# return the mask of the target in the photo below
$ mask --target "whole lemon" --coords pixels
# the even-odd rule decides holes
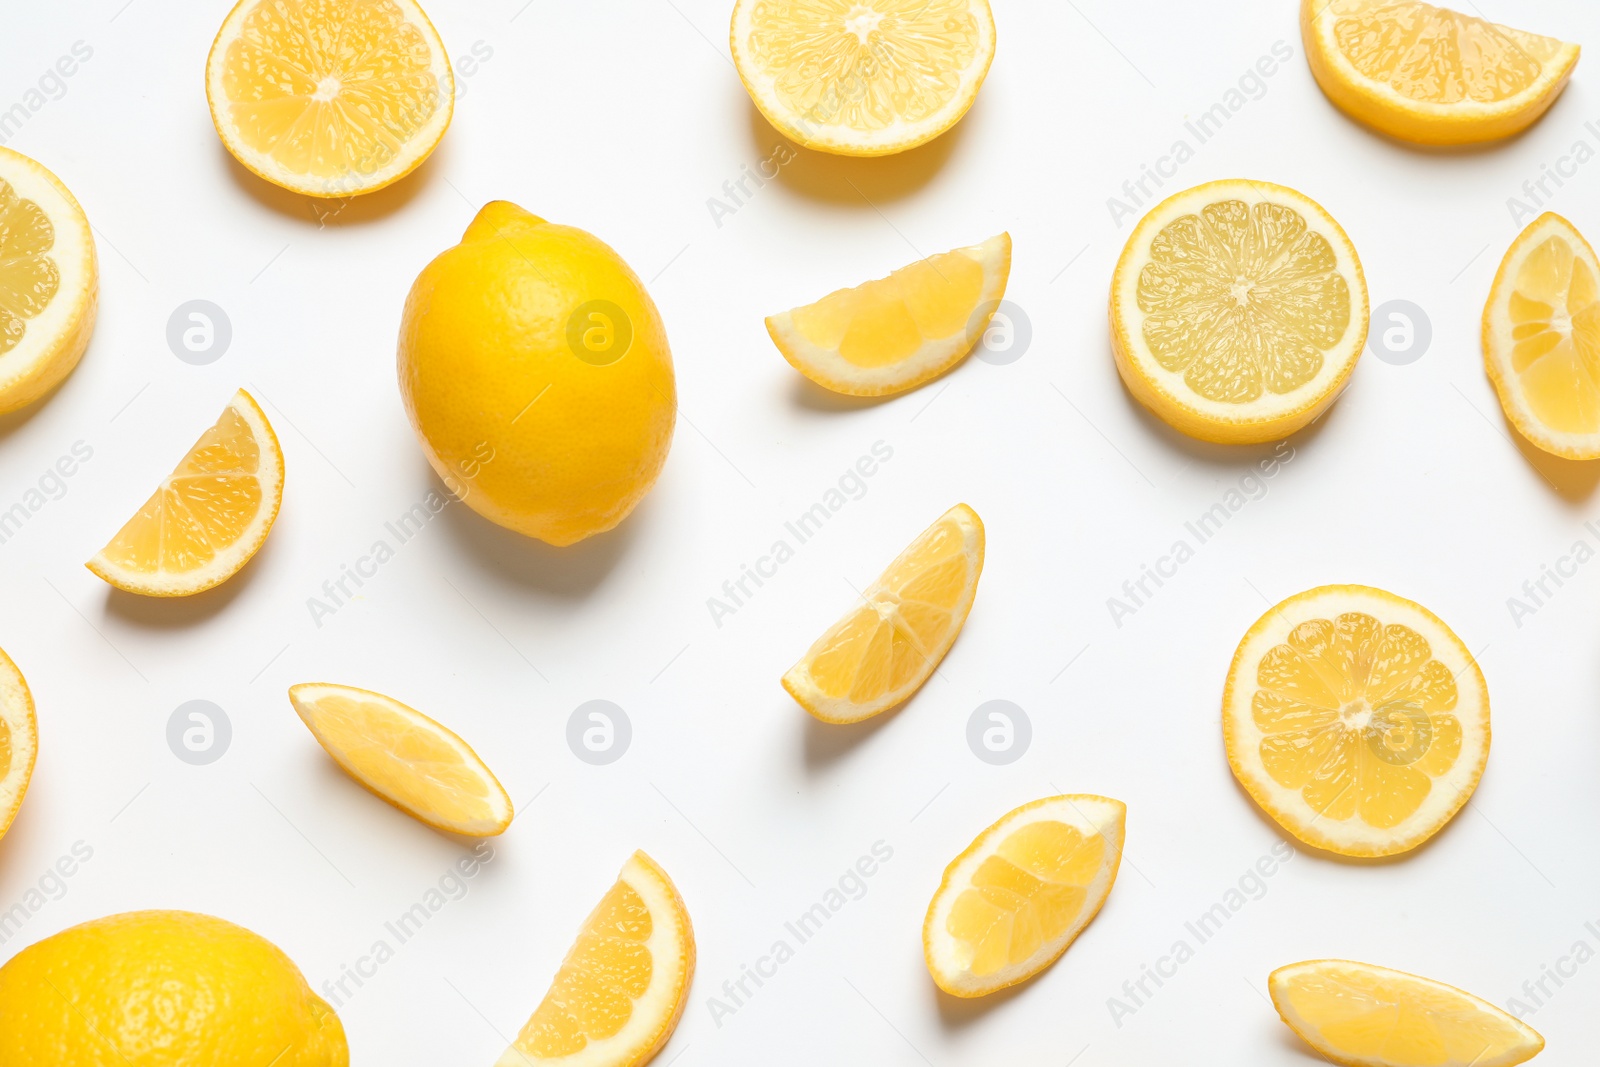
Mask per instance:
[[[294,962],[261,936],[219,918],[182,911],[139,911],[110,916],[75,926],[28,947],[0,968],[0,1067],[175,1067],[191,1065],[272,1065],[276,1067],[348,1067],[348,1050],[342,1025],[333,1010],[310,990]]]
[[[419,275],[406,301],[398,349],[399,381],[405,407],[432,466],[455,494],[490,521],[555,545],[567,545],[618,525],[652,487],[665,461],[676,417],[675,381],[668,342],[659,314],[640,280],[612,249],[586,231],[546,222],[513,204],[498,200],[482,208],[458,244],[436,257]]]

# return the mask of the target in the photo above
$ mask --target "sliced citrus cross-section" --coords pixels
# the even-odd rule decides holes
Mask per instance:
[[[511,801],[495,776],[465,741],[437,721],[387,696],[359,688],[323,683],[302,683],[289,689],[290,703],[321,746],[353,778],[372,793],[432,827],[468,836],[485,837],[502,833],[514,818]]]
[[[1536,1031],[1488,1002],[1450,985],[1383,967],[1341,960],[1313,960],[1285,966],[1273,972],[1268,981],[1270,996],[1284,1022],[1323,1057],[1349,1067],[1512,1067],[1536,1056],[1546,1042]]]
[[[285,468],[279,442],[260,407],[248,393],[239,389],[223,413],[137,513],[86,566],[117,589],[148,596],[169,597],[193,595],[220,584],[241,570],[262,546],[280,510]]]
[[[765,323],[774,342],[790,364],[814,382],[836,392],[862,397],[902,393],[937,377],[961,361],[981,339],[1003,298],[1011,266],[1011,238],[1004,232],[980,244],[929,257],[893,272],[889,277],[835,292],[812,304],[769,317]]]
[[[875,156],[900,152],[932,140],[957,123],[974,102],[995,54],[995,27],[989,0],[737,0],[732,18],[731,47],[737,70],[758,109],[777,130],[805,147],[842,155]]]
[[[1093,795],[1065,795],[1041,799],[1014,809],[983,832],[947,869],[926,914],[923,935],[925,959],[937,986],[958,997],[978,997],[1021,982],[1050,966],[1100,911],[1116,879],[1123,847],[1126,807],[1121,801]]]
[[[495,1067],[536,1067],[545,1063],[577,1067],[637,1067],[649,1061],[669,1040],[682,1014],[695,967],[696,948],[689,916],[674,883],[642,850],[628,860],[615,883],[586,920],[546,995]]]
[[[454,80],[444,44],[415,0],[240,0],[220,28],[207,61],[207,94],[214,123],[225,147],[242,165],[264,179],[304,195],[336,199],[371,192],[397,181],[422,163],[442,139],[453,112]]]
[[[1454,145],[1482,142],[1510,136],[1528,127],[1548,109],[1565,86],[1579,58],[1579,46],[1414,0],[1302,0],[1301,26],[1309,63],[1317,82],[1334,104],[1353,118],[1394,137],[1423,144]]]
[[[1388,856],[1414,849],[1440,830],[1470,798],[1484,770],[1490,742],[1489,700],[1485,680],[1469,650],[1446,624],[1422,606],[1380,589],[1335,584],[1294,595],[1268,611],[1245,633],[1229,670],[1222,709],[1226,750],[1233,772],[1258,805],[1298,839],[1317,848],[1356,857]]]
[[[971,609],[984,562],[985,532],[978,514],[965,504],[955,505],[913,541],[861,595],[860,603],[822,635],[781,680],[784,687],[812,716],[830,723],[855,723],[900,705],[925,683],[954,643]]]
[[[1600,459],[1600,263],[1592,247],[1568,220],[1549,212],[1531,223],[1508,249],[1496,277],[1483,315],[1483,344],[1486,369],[1508,419],[1524,437],[1543,450],[1574,460]]]
[[[4,651],[0,649],[0,837],[4,836],[16,816],[28,787],[37,756],[37,727],[34,701],[26,681],[17,666]]]
[[[1346,383],[1366,341],[1369,309],[1365,280],[1355,248],[1337,222],[1311,198],[1282,186],[1247,180],[1223,180],[1178,193],[1151,210],[1136,227],[1118,261],[1112,283],[1110,315],[1115,362],[1130,393],[1164,421],[1188,435],[1219,444],[1258,443],[1280,439],[1311,423],[1331,405]]]

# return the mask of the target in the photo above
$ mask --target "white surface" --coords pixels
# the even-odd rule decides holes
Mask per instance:
[[[213,133],[202,92],[203,60],[226,3],[0,1],[0,108],[81,39],[94,55],[8,143],[52,167],[84,203],[100,239],[103,317],[84,363],[56,396],[0,426],[0,507],[8,507],[80,439],[94,457],[0,552],[0,642],[26,672],[40,707],[41,757],[21,816],[0,847],[0,907],[10,908],[78,840],[94,855],[0,952],[100,914],[145,907],[195,908],[241,922],[280,943],[318,987],[356,959],[466,851],[362,793],[317,748],[284,697],[299,680],[339,681],[389,692],[455,726],[499,772],[520,810],[489,865],[341,1007],[356,1064],[490,1063],[539,999],[579,923],[634,847],[646,848],[681,886],[699,934],[693,1001],[666,1055],[693,1064],[1311,1062],[1264,1001],[1274,966],[1324,954],[1367,960],[1447,980],[1502,1004],[1581,940],[1600,948],[1595,825],[1600,565],[1587,565],[1519,629],[1506,601],[1590,532],[1597,468],[1559,464],[1512,445],[1480,362],[1477,319],[1498,259],[1516,233],[1505,199],[1581,140],[1600,146],[1600,99],[1591,57],[1546,119],[1521,140],[1483,152],[1419,153],[1379,139],[1336,114],[1306,71],[1290,0],[1192,4],[998,0],[999,54],[983,95],[956,132],[908,158],[851,162],[802,155],[718,228],[705,202],[779,144],[752,108],[726,58],[727,0],[437,0],[429,8],[454,57],[490,47],[434,160],[409,180],[328,220],[232,165]],[[450,506],[319,630],[305,602],[436,484],[413,441],[394,387],[394,337],[410,280],[493,197],[593,230],[651,281],[673,342],[683,407],[674,449],[656,490],[619,533],[565,552],[546,550]],[[1295,54],[1168,187],[1245,174],[1301,188],[1338,217],[1361,250],[1375,303],[1408,298],[1432,315],[1433,349],[1410,367],[1365,359],[1321,426],[1292,439],[1293,460],[1137,614],[1115,627],[1105,603],[1271,449],[1221,450],[1183,440],[1139,412],[1118,383],[1105,336],[1106,284],[1124,236],[1105,203],[1280,40]],[[1420,854],[1372,867],[1296,854],[1139,1012],[1114,1023],[1106,1001],[1169,948],[1279,840],[1234,784],[1221,752],[1220,689],[1235,643],[1270,601],[1329,580],[1382,585],[1436,610],[1480,655],[1493,700],[1495,745],[1473,805]],[[940,1000],[921,962],[920,922],[945,863],[1013,805],[1058,791],[1106,793],[1129,804],[1127,864],[1105,910],[1056,967],[1016,993],[973,1006]],[[1032,316],[1033,348],[1009,367],[970,361],[944,381],[880,405],[835,402],[804,386],[766,339],[761,316],[1006,228],[1017,241],[1010,297]],[[988,523],[989,565],[966,631],[929,687],[898,714],[852,730],[815,725],[776,685],[780,673],[916,531],[961,499]],[[269,545],[245,575],[194,603],[157,604],[114,596],[82,567],[241,384],[256,390],[288,451],[287,502]],[[894,457],[747,605],[716,628],[705,603],[881,439]],[[708,1003],[880,839],[894,856],[742,1009],[716,1024]],[[1600,1041],[1600,964],[1588,963],[1531,1020],[1566,1064]],[[568,714],[590,698],[616,700],[633,718],[633,749],[608,768],[580,764],[563,740]],[[1032,716],[1033,748],[1010,768],[979,763],[964,741],[968,714],[992,698],[1015,700]],[[215,300],[232,317],[233,348],[207,368],[180,363],[164,341],[168,314],[191,298]],[[167,716],[195,697],[226,708],[235,738],[219,763],[192,768],[167,749]],[[1566,38],[1600,42],[1600,18],[1583,1],[1494,2],[1486,13]],[[1600,237],[1599,160],[1560,190],[1551,205]]]

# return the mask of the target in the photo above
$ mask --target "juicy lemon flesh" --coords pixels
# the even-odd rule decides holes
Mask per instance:
[[[1334,973],[1309,973],[1294,978],[1288,995],[1298,1015],[1316,1025],[1322,1039],[1348,1057],[1399,1065],[1469,1064],[1493,1061],[1523,1044],[1522,1036],[1461,996],[1428,985],[1407,983],[1403,988],[1378,976],[1351,969]]]
[[[974,60],[980,46],[980,28],[967,0],[767,0],[758,4],[751,20],[750,51],[763,72],[774,79],[774,91],[787,110],[812,123],[875,132],[902,122],[916,123],[931,117],[950,105],[961,89],[961,74]]]
[[[835,351],[844,359],[859,367],[874,368],[896,363],[916,353],[927,341],[942,340],[965,331],[984,289],[985,277],[982,265],[961,251],[950,251],[910,265],[884,278],[832,294],[792,313],[795,326],[808,341],[822,348]]]
[[[1290,632],[1287,642],[1274,647],[1260,660],[1252,706],[1254,722],[1267,736],[1259,743],[1263,767],[1280,786],[1299,792],[1318,815],[1340,821],[1354,818],[1379,829],[1394,828],[1417,811],[1431,791],[1433,780],[1450,771],[1459,757],[1463,741],[1462,725],[1452,713],[1459,695],[1453,675],[1432,653],[1427,639],[1402,624],[1384,624],[1368,614],[1353,612],[1302,623]]]
[[[1545,426],[1559,432],[1584,435],[1600,432],[1600,287],[1591,266],[1560,236],[1551,236],[1531,252],[1518,270],[1509,304],[1513,345],[1511,362],[1532,413]]]
[[[263,507],[263,489],[259,475],[261,459],[260,449],[250,425],[231,406],[205,434],[175,471],[105,548],[103,554],[119,568],[144,573],[192,571],[202,569],[247,531]]]
[[[1171,221],[1151,242],[1150,261],[1141,269],[1137,289],[1138,304],[1145,317],[1141,331],[1151,354],[1166,371],[1183,374],[1186,384],[1198,395],[1215,402],[1247,404],[1266,393],[1287,394],[1313,380],[1323,368],[1324,353],[1336,347],[1351,325],[1351,290],[1328,240],[1309,228],[1303,215],[1286,205],[1225,200]]]
[[[60,271],[49,254],[55,243],[55,229],[48,216],[37,203],[19,196],[10,184],[0,178],[0,356],[21,344],[27,327],[27,320],[37,317],[52,301],[60,287]]]
[[[1029,960],[1047,943],[1059,938],[1082,914],[1089,887],[1104,864],[1104,840],[1057,821],[1041,821],[1025,825],[1007,836],[977,869],[949,912],[945,929],[958,944],[957,962],[974,976],[984,977]]]
[[[632,1017],[634,1004],[650,987],[654,962],[647,944],[653,932],[653,920],[647,904],[632,887],[620,881],[611,888],[585,924],[547,994],[519,1034],[514,1047],[541,1060],[578,1054],[592,1041],[608,1039],[619,1033]]]
[[[228,116],[242,142],[296,174],[331,180],[378,171],[393,160],[443,103],[429,42],[393,0],[266,0],[249,12],[239,37],[229,44],[224,60],[223,85]]]
[[[10,775],[14,756],[14,750],[12,732],[10,726],[4,719],[0,717],[0,782],[4,782]]]

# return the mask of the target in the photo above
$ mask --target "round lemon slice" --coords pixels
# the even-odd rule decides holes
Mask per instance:
[[[241,0],[225,20],[213,43],[206,69],[207,95],[214,124],[227,150],[248,170],[286,189],[312,197],[341,198],[372,192],[403,178],[423,162],[442,139],[453,113],[454,79],[444,44],[415,0]]]
[[[1335,584],[1297,594],[1268,611],[1245,633],[1229,671],[1222,705],[1227,757],[1236,777],[1263,810],[1303,843],[1356,858],[1387,856],[1412,850],[1439,831],[1469,799],[1483,773],[1490,742],[1489,697],[1483,676],[1467,647],[1441,620],[1421,606],[1381,589]]]
[[[37,726],[34,702],[29,687],[19,669],[4,651],[0,649],[0,837],[4,836],[15,818],[30,782],[37,755]]]
[[[96,319],[98,288],[97,260],[90,224],[78,203],[57,177],[34,160],[0,146],[0,415],[21,408],[44,396],[73,371],[87,347]]]
[[[1579,58],[1579,45],[1491,23],[1473,16],[1413,0],[1302,0],[1301,26],[1309,63],[1317,82],[1333,103],[1351,117],[1395,138],[1431,145],[1456,145],[1496,140],[1522,131],[1545,113],[1565,86]]]
[[[1342,960],[1313,960],[1281,967],[1269,976],[1269,992],[1282,1019],[1298,1036],[1329,1061],[1351,1067],[1513,1067],[1534,1057],[1545,1047],[1544,1039],[1536,1031],[1487,1001],[1444,983],[1378,966]]]
[[[732,18],[731,49],[739,75],[758,109],[777,130],[805,147],[840,155],[877,156],[900,152],[932,140],[956,124],[973,104],[995,54],[995,25],[988,0],[806,0],[802,3],[737,0]]]
[[[989,325],[1005,293],[1011,262],[1011,238],[1005,232],[982,243],[929,257],[893,272],[889,277],[835,292],[812,304],[769,317],[765,323],[774,342],[790,365],[824,388],[853,396],[882,396],[908,391],[945,373],[972,351]]]
[[[936,984],[947,993],[966,998],[981,996],[1026,980],[1050,966],[1099,912],[1115,881],[1123,848],[1126,808],[1120,801],[1094,795],[1065,795],[1041,799],[1015,809],[988,828],[948,866],[927,911],[923,933],[925,959]]]
[[[1493,284],[1483,315],[1483,349],[1486,369],[1508,418],[1523,436],[1543,450],[1572,460],[1600,459],[1600,264],[1592,247],[1568,220],[1549,212],[1528,226],[1507,251]]]
[[[1119,371],[1132,396],[1173,427],[1198,439],[1225,444],[1259,443],[1281,439],[1311,423],[1331,405],[1346,383],[1365,344],[1369,314],[1366,284],[1356,249],[1336,221],[1316,202],[1294,190],[1264,182],[1225,179],[1180,192],[1152,209],[1136,227],[1118,261],[1112,284],[1110,310],[1113,351]]]

